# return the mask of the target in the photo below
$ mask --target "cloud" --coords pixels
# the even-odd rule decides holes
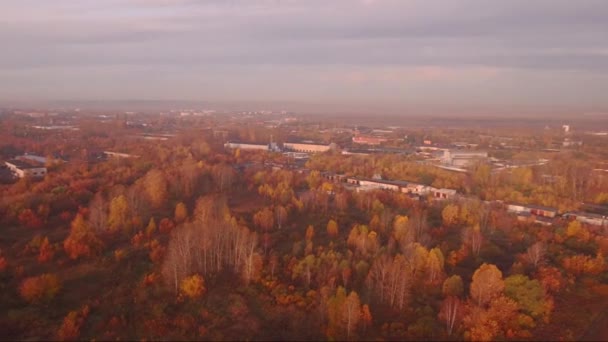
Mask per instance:
[[[516,75],[517,79],[504,81],[520,83],[523,90],[530,86],[523,82],[548,71],[565,81],[570,77],[580,82],[590,75],[608,73],[608,41],[604,38],[608,28],[608,2],[601,0],[550,0],[489,2],[482,0],[435,1],[417,0],[148,0],[54,0],[4,0],[0,15],[0,71],[10,72],[12,79],[23,83],[39,81],[61,70],[70,74],[83,89],[87,88],[85,77],[78,77],[80,70],[113,68],[141,80],[141,93],[150,88],[150,76],[129,69],[170,70],[192,86],[209,87],[206,83],[186,76],[196,70],[205,70],[205,77],[228,83],[236,82],[229,70],[238,69],[244,74],[265,77],[256,70],[267,69],[269,79],[302,79],[303,85],[290,84],[295,90],[289,96],[310,92],[303,87],[325,80],[332,86],[324,91],[338,97],[340,84],[358,89],[373,85],[377,87],[359,95],[372,99],[384,96],[380,93],[391,87],[414,87],[420,82],[428,92],[445,82],[475,89],[477,84]],[[269,93],[270,84],[248,89],[263,95]],[[328,76],[314,73],[315,77],[298,73],[324,69]],[[605,79],[593,79],[594,85],[606,88]],[[12,85],[0,79],[0,93]],[[513,93],[517,87],[508,86],[505,91]],[[400,94],[390,92],[397,99]]]

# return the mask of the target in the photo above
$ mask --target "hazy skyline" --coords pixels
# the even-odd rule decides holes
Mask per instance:
[[[407,109],[426,108],[479,108],[504,111],[510,108],[558,108],[576,111],[602,111],[608,109],[608,38],[608,1],[572,1],[568,0],[502,1],[465,0],[453,1],[361,0],[344,1],[246,0],[129,0],[79,1],[4,0],[0,14],[0,101],[92,100],[107,101],[133,99],[215,101],[295,102],[318,106]]]

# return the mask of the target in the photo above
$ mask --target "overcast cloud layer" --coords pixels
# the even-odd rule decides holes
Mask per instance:
[[[483,106],[488,108],[534,106],[560,106],[577,110],[595,110],[608,107],[608,0],[515,0],[503,1],[473,0],[343,0],[102,0],[2,0],[0,15],[0,100],[49,100],[53,99],[88,100],[152,99],[227,101],[287,101],[360,105],[384,104],[397,108],[469,106]]]

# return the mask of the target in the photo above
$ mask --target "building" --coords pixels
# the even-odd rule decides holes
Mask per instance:
[[[557,209],[549,207],[535,205],[513,204],[507,204],[507,211],[513,213],[520,215],[525,214],[533,215],[535,216],[549,218],[555,218],[557,215]]]
[[[30,127],[43,130],[70,130],[74,131],[81,130],[77,127],[72,125],[55,125],[45,126],[39,125],[35,125]]]
[[[335,144],[323,145],[318,144],[298,143],[287,143],[287,142],[283,144],[284,149],[290,151],[310,153],[317,153],[326,152],[337,147]]]
[[[15,159],[25,161],[33,161],[40,164],[46,164],[48,158],[40,156],[26,153],[26,154],[23,155],[15,158]]]
[[[408,194],[410,198],[416,199],[420,199],[420,197],[425,196],[432,192],[432,189],[443,192],[443,195],[437,195],[437,198],[445,198],[443,199],[453,198],[456,194],[456,190],[446,189],[437,189],[424,185],[405,181],[393,180],[371,179],[352,177],[347,177],[340,175],[332,178],[346,183],[354,187],[353,189],[359,192],[363,191],[384,190],[394,191]],[[332,176],[327,176],[328,179]]]
[[[371,136],[361,135],[357,135],[352,138],[353,142],[358,144],[371,145],[379,145],[387,141],[387,139],[385,138]]]
[[[130,154],[117,152],[107,151],[102,152],[107,156],[118,158],[138,158],[141,156]]]
[[[43,178],[47,173],[47,169],[42,165],[34,161],[29,161],[29,162],[22,160],[15,159],[4,162],[5,164],[17,177],[22,178],[28,177],[35,178]]]
[[[555,208],[542,206],[534,205],[527,205],[527,206],[530,210],[530,212],[532,215],[550,218],[555,218],[557,215],[558,210]]]
[[[583,142],[579,140],[572,140],[566,137],[562,143],[563,148],[564,147],[571,147],[582,146],[583,144]]]
[[[225,148],[233,149],[250,150],[255,150],[270,151],[270,146],[267,144],[256,144],[242,143],[232,142],[228,142],[224,144]]]
[[[480,145],[477,144],[465,142],[453,142],[451,145],[457,148],[476,148]]]
[[[292,158],[298,160],[304,160],[309,159],[309,155],[308,153],[300,152],[285,152],[284,155],[290,158]]]
[[[451,150],[444,150],[443,155],[441,158],[441,163],[446,166],[457,167],[463,167],[468,166],[477,161],[488,161],[488,153],[480,151],[473,151]]]
[[[582,212],[569,212],[563,214],[563,217],[569,219],[574,219],[582,223],[598,226],[608,226],[608,217],[604,215]]]
[[[406,186],[401,189],[402,192],[410,194],[414,194],[420,196],[425,196],[429,194],[431,192],[432,188],[428,186],[422,184],[412,183],[408,183]]]
[[[431,194],[434,199],[441,200],[447,200],[455,198],[457,195],[457,191],[453,189],[449,189],[441,188],[442,189],[431,188]]]
[[[379,180],[369,180],[365,179],[359,181],[360,190],[359,191],[382,190],[400,191],[401,188],[399,183],[395,182]]]
[[[347,176],[342,174],[337,174],[333,172],[325,171],[326,172],[321,172],[321,176],[326,179],[334,182],[338,182],[340,183],[347,182]]]
[[[354,149],[350,149],[348,150],[344,150],[340,153],[343,155],[370,155],[370,151],[368,150],[362,150],[358,149],[352,150]]]
[[[508,204],[507,207],[507,211],[513,213],[519,213],[530,212],[530,211],[525,205],[521,204]]]

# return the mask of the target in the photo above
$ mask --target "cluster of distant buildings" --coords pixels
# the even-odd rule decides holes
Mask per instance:
[[[329,172],[324,172],[321,176],[331,181],[345,183],[345,188],[359,192],[382,190],[393,191],[408,194],[410,198],[417,200],[425,198],[430,198],[433,200],[453,200],[464,199],[465,197],[459,194],[455,189],[439,188],[413,182],[396,180],[384,180],[377,176],[372,178],[350,177]],[[579,211],[575,212],[567,212],[560,215],[557,208],[528,204],[520,204],[512,203],[505,205],[507,212],[514,214],[519,221],[533,222],[544,225],[553,225],[560,218],[571,220],[576,220],[582,223],[598,226],[608,226],[608,216],[592,213]],[[503,201],[493,201],[502,205]]]
[[[350,177],[329,172],[324,172],[321,176],[331,181],[345,183],[346,188],[359,192],[363,192],[377,190],[386,190],[399,192],[407,194],[414,199],[420,199],[423,197],[429,196],[434,199],[441,200],[446,200],[455,199],[458,194],[455,189],[437,188],[413,182],[396,180],[385,180],[377,175],[372,178]]]

